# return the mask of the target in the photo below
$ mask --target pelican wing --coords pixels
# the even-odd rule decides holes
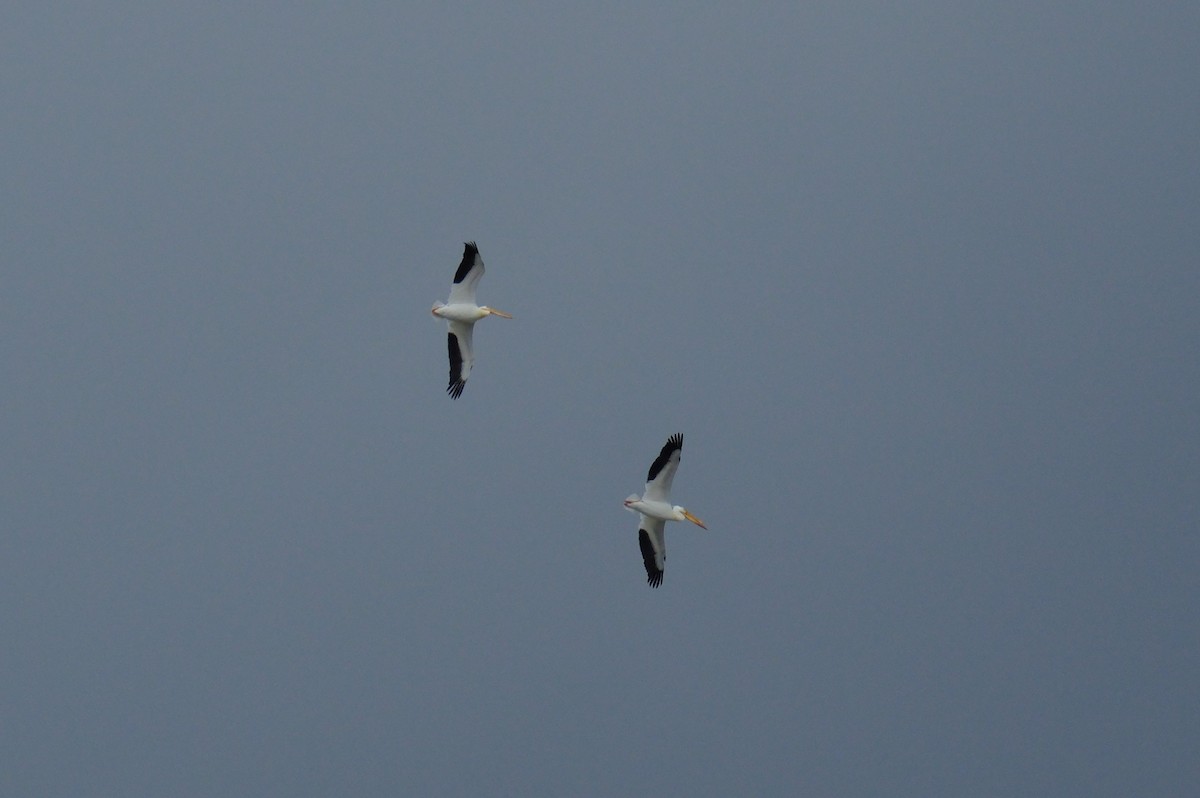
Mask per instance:
[[[477,284],[485,272],[484,265],[475,242],[466,242],[464,246],[464,252],[462,260],[455,274],[453,283],[447,304],[465,304],[472,305],[476,304],[475,297]]]
[[[449,323],[448,346],[450,366],[447,392],[453,399],[457,399],[461,394],[471,371],[473,361],[472,342],[473,325],[453,321]]]
[[[640,548],[647,576],[647,582],[651,587],[656,588],[660,586],[662,582],[665,568],[665,535],[664,528],[665,524],[664,520],[647,517],[643,515],[638,534]]]
[[[648,472],[647,481],[643,498],[646,501],[668,502],[672,483],[680,461],[683,440],[682,435],[677,433],[669,438],[662,448],[658,456],[651,465]]]

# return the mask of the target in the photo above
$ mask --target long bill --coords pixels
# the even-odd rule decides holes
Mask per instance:
[[[686,519],[702,528],[707,529],[707,526],[698,518],[686,510],[683,510],[683,514]]]
[[[507,319],[511,319],[514,317],[509,313],[490,307],[484,309],[486,309],[489,314],[498,316]]]

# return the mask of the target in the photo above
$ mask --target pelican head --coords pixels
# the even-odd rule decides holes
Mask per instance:
[[[506,312],[486,306],[481,306],[480,309],[485,315],[493,315],[507,319],[513,319],[512,315]]]
[[[705,523],[681,506],[674,506],[673,509],[679,516],[681,520],[687,520],[704,529],[708,529]]]

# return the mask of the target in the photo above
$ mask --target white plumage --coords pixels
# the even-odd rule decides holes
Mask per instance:
[[[670,437],[649,469],[644,494],[640,497],[634,493],[624,501],[625,508],[640,515],[639,542],[649,585],[656,588],[662,584],[665,568],[665,522],[686,520],[706,529],[706,525],[682,506],[669,504],[669,496],[674,477],[680,461],[682,445],[682,434],[676,434]]]
[[[474,323],[490,314],[511,320],[511,315],[500,310],[476,305],[476,288],[485,270],[484,265],[475,242],[465,242],[462,260],[455,274],[448,302],[435,302],[431,312],[435,316],[448,321],[448,347],[450,366],[450,374],[447,392],[454,400],[460,396],[471,371],[474,359],[472,340]]]

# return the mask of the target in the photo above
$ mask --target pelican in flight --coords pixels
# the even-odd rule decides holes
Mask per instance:
[[[706,525],[682,506],[669,504],[669,495],[674,477],[679,465],[683,440],[681,434],[675,434],[669,438],[649,468],[644,494],[640,497],[635,493],[623,501],[625,508],[640,515],[638,538],[649,585],[655,589],[662,584],[665,565],[665,542],[664,529],[666,521],[689,521],[705,529]]]
[[[449,328],[448,343],[450,370],[447,392],[454,400],[461,395],[471,371],[473,361],[472,334],[475,322],[489,315],[493,315],[507,319],[513,318],[510,314],[487,306],[477,306],[475,298],[477,285],[486,270],[475,242],[466,242],[462,260],[456,271],[447,303],[435,302],[431,311],[434,316],[447,320]]]

